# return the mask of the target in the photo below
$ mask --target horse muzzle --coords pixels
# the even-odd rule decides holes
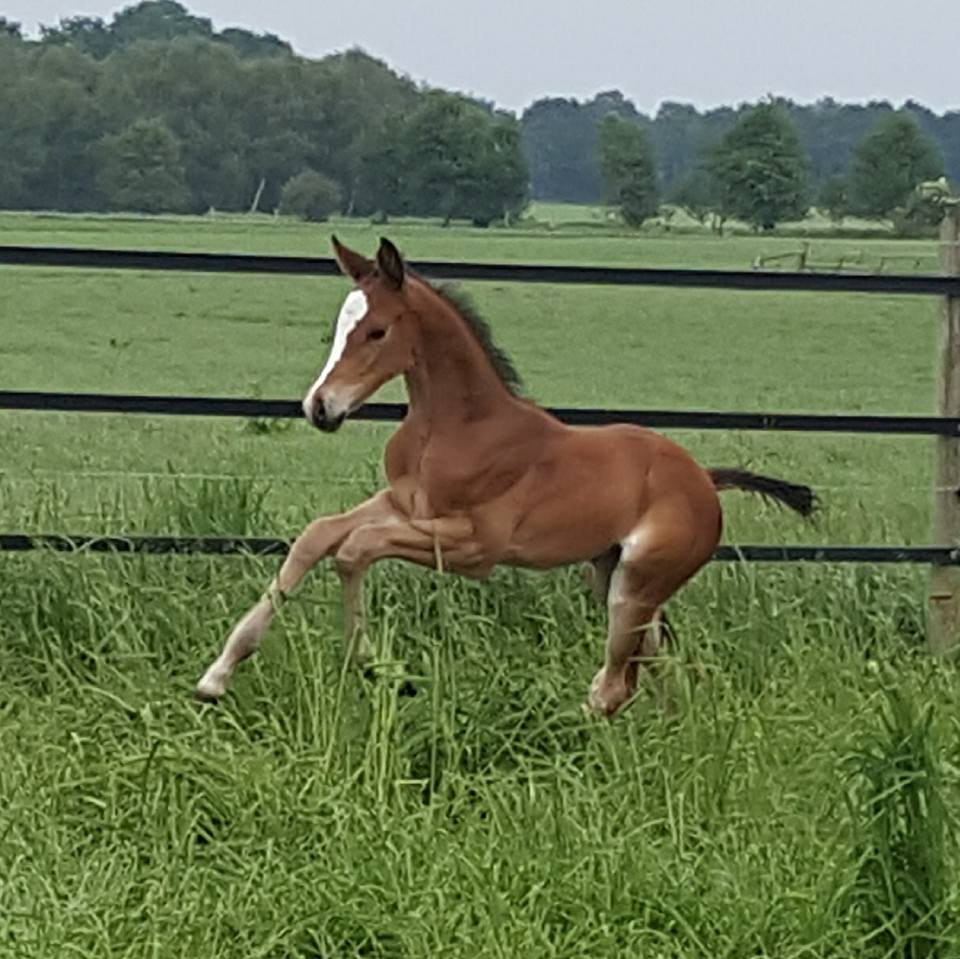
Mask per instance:
[[[321,405],[315,411],[311,419],[312,424],[321,431],[328,433],[334,433],[340,428],[346,417],[346,413],[341,413],[334,416],[329,416]]]

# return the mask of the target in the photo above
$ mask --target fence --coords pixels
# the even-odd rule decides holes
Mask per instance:
[[[941,234],[943,275],[781,272],[552,266],[418,261],[414,268],[427,278],[535,283],[649,286],[757,291],[851,292],[892,295],[934,295],[942,298],[943,338],[939,392],[939,417],[554,408],[554,415],[571,424],[638,423],[649,427],[917,435],[936,436],[938,465],[935,481],[935,536],[943,545],[919,547],[801,546],[726,546],[717,551],[715,559],[738,561],[920,563],[932,566],[930,601],[932,647],[942,650],[954,643],[960,621],[960,208],[946,216]],[[327,276],[340,274],[336,262],[329,258],[0,246],[0,265],[12,266],[218,273]],[[282,400],[0,391],[0,410],[291,418],[301,416],[299,402]],[[53,550],[120,553],[229,555],[238,553],[277,554],[288,548],[286,539],[253,538],[137,536],[133,537],[0,533],[0,551]],[[385,422],[401,420],[405,407],[397,404],[366,404],[353,418]]]

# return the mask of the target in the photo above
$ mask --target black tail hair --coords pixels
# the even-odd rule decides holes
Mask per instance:
[[[778,502],[805,517],[811,516],[819,505],[817,496],[809,486],[789,482],[739,469],[720,468],[708,470],[709,474],[717,490],[721,491],[735,489],[757,493],[767,498]]]

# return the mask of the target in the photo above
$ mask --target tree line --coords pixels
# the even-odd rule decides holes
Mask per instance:
[[[671,210],[679,206],[702,224],[708,220],[718,232],[729,217],[742,221],[759,230],[772,230],[779,222],[801,220],[814,205],[838,222],[849,216],[891,221],[899,235],[918,235],[932,228],[942,216],[941,201],[949,191],[942,152],[934,141],[924,134],[911,112],[905,110],[885,113],[852,149],[847,170],[830,176],[817,187],[813,163],[790,116],[787,104],[771,98],[741,112],[735,123],[713,143],[705,144],[691,168],[676,181],[666,195]],[[656,174],[655,147],[648,130],[633,117],[609,111],[600,122],[597,136],[600,167],[607,201],[618,207],[627,225],[638,226],[652,216],[670,214],[661,208],[662,185]]]
[[[642,127],[654,151],[660,184],[667,196],[700,165],[704,156],[755,106],[749,103],[701,112],[688,103],[664,102],[653,117],[646,116],[617,90],[601,93],[586,102],[563,98],[546,98],[536,101],[522,113],[523,140],[530,166],[532,194],[537,198],[575,202],[598,202],[604,193],[602,170],[597,158],[601,121],[611,113]],[[900,112],[912,118],[922,133],[936,144],[943,156],[946,175],[960,183],[960,110],[937,114],[910,100],[899,111],[886,101],[847,105],[826,97],[816,103],[801,105],[782,99],[776,100],[797,135],[808,161],[811,187],[816,192],[832,177],[843,174],[850,168],[855,148],[881,122]]]
[[[19,26],[0,17],[0,208],[204,212],[278,209],[317,219],[335,211],[383,218],[404,214],[467,219],[482,225],[519,216],[530,198],[614,203],[629,223],[642,223],[668,201],[718,225],[731,216],[766,228],[816,203],[838,218],[853,214],[888,217],[906,209],[902,182],[937,170],[960,182],[960,111],[938,115],[913,102],[896,111],[889,103],[799,105],[782,100],[700,112],[689,104],[664,103],[653,117],[644,116],[620,91],[607,91],[585,101],[547,97],[534,103],[518,117],[476,99],[418,84],[357,49],[315,60],[298,57],[282,38],[231,27],[221,31],[174,0],[145,0],[104,19],[78,16],[42,28],[39,39],[25,39]],[[745,173],[749,170],[767,170],[759,180]]]
[[[215,32],[208,20],[194,16],[174,0],[147,0],[117,13],[110,23],[82,16],[42,30],[40,40],[25,40],[18,25],[0,20],[0,208],[203,212],[277,209],[287,202],[293,212],[320,217],[337,208],[345,213],[383,216],[406,214],[466,218],[480,224],[519,213],[527,204],[529,179],[517,117],[467,96],[421,87],[358,49],[316,60],[298,57],[278,38],[235,29]]]

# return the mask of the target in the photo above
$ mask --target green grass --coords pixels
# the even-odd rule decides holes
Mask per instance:
[[[953,819],[958,797],[958,684],[954,667],[922,653],[924,571],[905,568],[712,566],[679,597],[672,613],[683,641],[668,670],[673,709],[663,715],[644,697],[615,724],[586,722],[579,707],[602,656],[603,620],[574,571],[535,575],[503,570],[482,586],[391,564],[374,571],[369,598],[382,679],[373,686],[341,671],[337,585],[329,570],[316,573],[216,710],[193,705],[189,691],[229,628],[275,572],[275,561],[2,555],[0,575],[0,955],[158,957],[511,956],[818,957],[955,955],[960,946]],[[568,405],[931,413],[937,313],[931,300],[477,284],[470,288],[539,400]],[[236,421],[40,414],[0,414],[0,527],[35,531],[292,534],[313,515],[348,505],[377,486],[385,429],[357,422],[328,438],[299,423],[280,431]],[[298,397],[324,360],[331,318],[348,286],[340,280],[4,269],[0,295],[0,367],[4,388]],[[812,529],[747,496],[727,495],[728,542],[928,542],[932,442],[892,438],[686,433],[677,436],[709,465],[745,465],[816,485],[826,508]],[[414,258],[737,267],[796,240],[744,237],[632,237],[612,232],[481,231],[404,222],[385,229]],[[0,242],[280,253],[326,253],[330,229],[263,219],[2,217]],[[862,240],[871,256],[931,253],[931,244]],[[346,241],[371,250],[381,228],[343,221],[333,226]],[[412,699],[395,695],[408,675],[420,690]],[[824,256],[850,243],[822,240]]]

